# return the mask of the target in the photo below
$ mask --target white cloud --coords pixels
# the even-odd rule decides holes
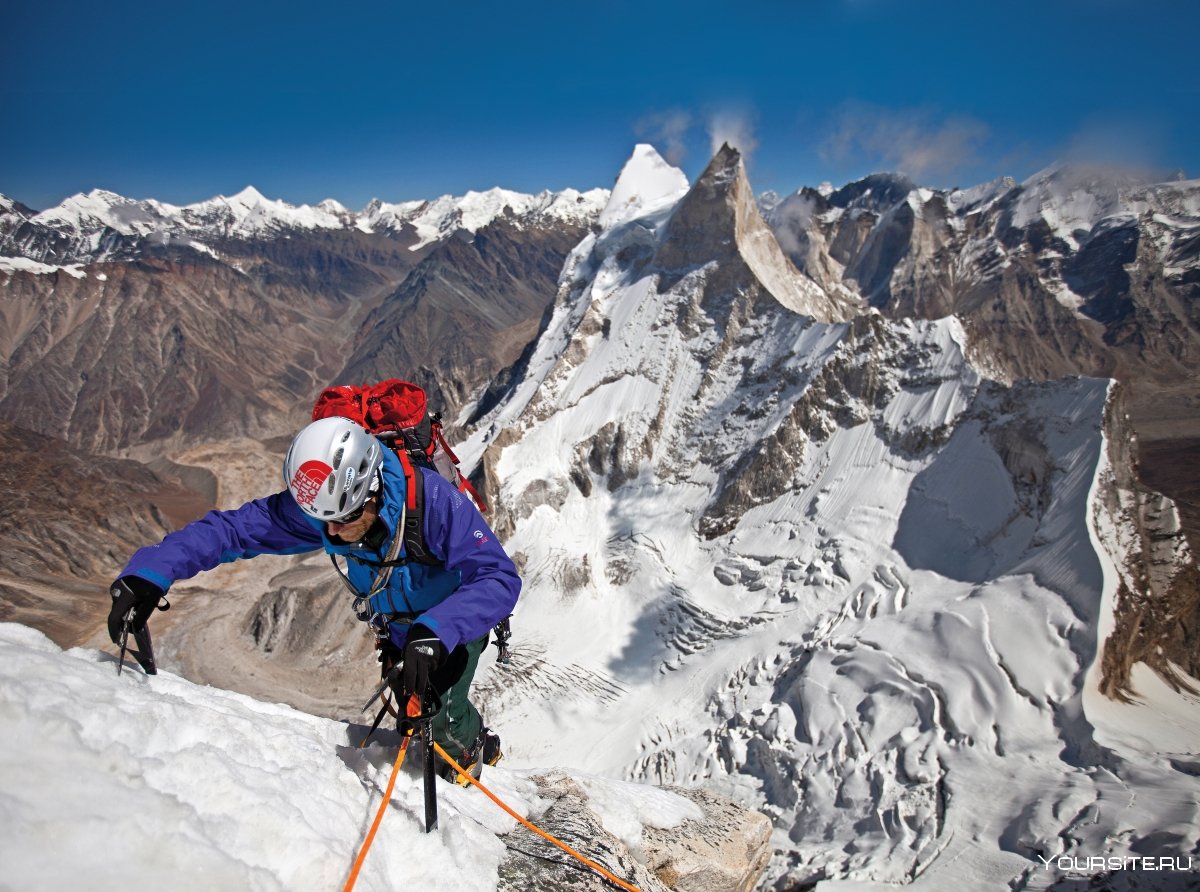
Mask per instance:
[[[679,109],[650,113],[639,120],[635,126],[635,133],[655,145],[668,163],[675,165],[681,164],[687,152],[686,137],[694,122],[693,116],[689,112]]]
[[[747,109],[727,106],[694,113],[680,108],[649,113],[636,122],[634,130],[638,137],[652,143],[669,163],[679,166],[686,157],[689,147],[697,148],[701,127],[708,137],[710,158],[725,143],[738,150],[746,164],[758,145],[755,130],[755,115]]]
[[[715,154],[725,142],[738,150],[746,163],[758,145],[754,133],[753,115],[745,109],[719,109],[710,115],[707,124],[710,141],[710,153]]]
[[[1114,114],[1105,116],[1095,115],[1083,122],[1069,140],[1062,152],[1064,159],[1073,163],[1095,163],[1115,165],[1121,167],[1147,167],[1161,164],[1169,138],[1169,128],[1162,119],[1150,113],[1136,114]]]
[[[862,104],[848,104],[840,110],[821,147],[821,154],[828,160],[838,163],[865,161],[883,169],[896,170],[915,178],[930,175],[943,178],[978,161],[980,147],[989,135],[989,127],[970,116],[937,117],[930,112],[919,110],[890,110]]]
[[[773,216],[773,230],[780,245],[787,254],[793,258],[805,255],[808,249],[808,232],[816,206],[816,200],[806,196],[796,195],[790,197],[774,209]]]

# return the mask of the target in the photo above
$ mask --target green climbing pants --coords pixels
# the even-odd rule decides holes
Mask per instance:
[[[489,641],[489,633],[476,640],[463,644],[450,653],[431,679],[431,683],[442,702],[442,710],[432,721],[433,739],[460,763],[462,758],[475,744],[483,727],[480,713],[468,698],[470,688],[479,660]]]

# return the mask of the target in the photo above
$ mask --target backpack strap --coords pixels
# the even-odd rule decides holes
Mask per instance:
[[[411,562],[440,567],[443,563],[431,554],[425,540],[423,528],[425,497],[425,486],[423,476],[413,464],[405,449],[400,448],[395,450],[404,470],[406,485],[406,509],[404,518],[403,535],[407,559]]]
[[[435,416],[431,425],[431,440],[429,450],[431,457],[439,446],[453,465],[453,473],[457,479],[457,488],[471,498],[482,513],[488,513],[488,507],[477,490],[469,480],[459,469],[459,459],[444,438],[440,421],[440,416]]]
[[[388,554],[379,566],[378,575],[370,593],[365,596],[358,592],[338,564],[334,555],[329,555],[345,586],[355,595],[356,613],[359,619],[370,619],[366,605],[370,595],[386,586],[392,569],[409,561],[439,567],[445,565],[430,553],[425,540],[423,527],[425,500],[425,482],[419,469],[414,466],[406,449],[402,446],[393,449],[402,466],[406,484],[405,506],[402,515],[402,534],[394,538]],[[494,628],[499,663],[511,663],[508,643],[511,636],[510,618],[505,618]],[[380,723],[384,714],[397,715],[386,698],[367,736],[368,740]],[[473,496],[483,510],[487,510],[471,485],[464,476],[459,489]],[[453,455],[440,436],[440,424],[433,429],[448,453]],[[398,556],[398,544],[403,541],[405,556]],[[380,690],[387,686],[387,669],[384,665],[384,685]],[[415,620],[415,616],[410,616],[409,621]]]

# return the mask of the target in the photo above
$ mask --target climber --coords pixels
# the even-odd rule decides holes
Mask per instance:
[[[500,738],[486,726],[467,693],[491,628],[511,614],[522,584],[515,567],[472,501],[434,470],[408,466],[378,438],[347,418],[329,417],[312,422],[295,436],[284,462],[284,490],[227,511],[214,511],[135,553],[113,583],[108,628],[115,644],[127,620],[131,631],[138,632],[174,582],[229,561],[265,554],[298,554],[323,548],[335,561],[347,561],[343,579],[355,593],[356,614],[375,631],[384,668],[399,667],[391,676],[400,702],[435,691],[443,708],[433,720],[433,738],[475,777],[501,757]],[[439,770],[448,780],[457,776],[444,762]]]

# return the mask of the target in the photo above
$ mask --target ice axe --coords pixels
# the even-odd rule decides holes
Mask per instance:
[[[147,620],[140,629],[133,629],[133,615],[136,609],[132,606],[123,619],[118,643],[120,650],[117,668],[118,675],[122,674],[126,653],[131,653],[147,675],[157,675],[157,669],[153,649],[152,639]],[[157,609],[165,611],[170,609],[170,604],[164,596],[154,605]],[[128,638],[132,633],[137,649],[129,649]]]
[[[411,696],[406,706],[406,716],[400,720],[398,730],[406,735],[420,734],[424,750],[423,780],[424,785],[425,825],[426,833],[432,832],[438,825],[436,786],[435,752],[433,743],[432,720],[442,710],[442,703],[434,691],[427,689],[424,703],[415,693]]]

